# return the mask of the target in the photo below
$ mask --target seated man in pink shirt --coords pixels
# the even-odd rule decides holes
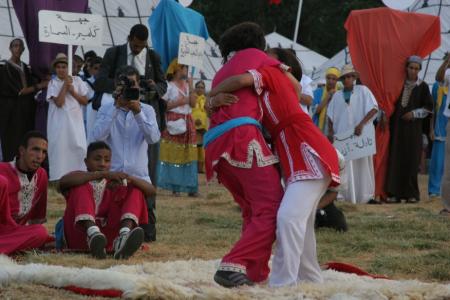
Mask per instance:
[[[45,170],[40,166],[47,156],[47,139],[40,132],[32,131],[26,134],[19,148],[18,155],[14,161],[8,162],[0,163],[0,253],[9,254],[16,252],[40,247],[50,240],[46,229],[42,224],[46,219],[47,194],[48,178]]]

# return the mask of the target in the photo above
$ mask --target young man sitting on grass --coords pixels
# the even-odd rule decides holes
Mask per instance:
[[[30,131],[25,135],[19,148],[18,155],[14,161],[0,163],[0,253],[8,255],[18,251],[22,251],[34,248],[40,248],[50,239],[46,229],[42,224],[46,219],[47,195],[48,178],[46,171],[40,166],[46,157],[48,144],[47,139],[41,133],[34,131]]]
[[[64,215],[64,233],[68,249],[77,250],[89,250],[94,257],[102,259],[106,257],[106,251],[110,252],[114,251],[114,259],[126,259],[133,255],[140,247],[144,239],[144,231],[139,225],[148,223],[148,216],[145,198],[155,194],[155,188],[145,180],[120,172],[109,172],[111,164],[111,149],[106,143],[100,141],[89,144],[85,163],[88,171],[76,171],[63,176],[60,181],[60,189],[66,197],[67,205]]]

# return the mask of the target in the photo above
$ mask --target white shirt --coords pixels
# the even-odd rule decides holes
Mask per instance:
[[[154,109],[149,105],[141,103],[141,112],[135,115],[130,111],[126,111],[117,107],[111,102],[106,104],[102,104],[98,112],[93,131],[93,139],[105,141],[111,148],[112,154],[111,171],[121,171],[145,180],[151,182],[148,171],[148,153],[147,155],[148,144],[158,143],[160,137],[160,133],[157,123]]]
[[[450,108],[449,110],[450,102],[450,95],[447,95],[446,103],[445,105],[445,109],[443,113],[443,115],[447,117],[448,118],[450,118]],[[445,73],[445,82],[446,86],[450,88],[450,69],[447,69]]]
[[[145,76],[145,68],[147,52],[147,48],[145,48],[137,55],[135,55],[131,52],[130,45],[128,42],[127,53],[127,64],[131,66],[132,64],[133,56],[135,57],[134,66],[139,72],[140,76]]]
[[[333,123],[333,129],[335,134],[343,133],[356,127],[369,112],[374,108],[378,110],[378,104],[373,94],[366,86],[360,85],[354,85],[349,104],[345,103],[343,90],[337,91],[333,96],[329,104],[327,111],[327,116]]]
[[[167,93],[161,98],[168,102],[172,102],[177,100],[181,95],[185,97],[189,97],[189,89],[188,87],[186,92],[185,92],[181,90],[172,82],[168,82]],[[189,104],[184,104],[186,105],[179,106],[170,110],[169,111],[181,114],[187,115],[192,113],[192,109]]]
[[[313,98],[314,98],[314,95],[311,82],[312,83],[313,82],[311,78],[303,74],[302,75],[300,83],[301,87],[302,88],[301,93],[309,96]],[[307,105],[301,104],[300,104],[303,111],[309,115],[309,113]]]

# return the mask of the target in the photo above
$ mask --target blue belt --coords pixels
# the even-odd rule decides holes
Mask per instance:
[[[203,138],[203,145],[205,149],[209,144],[222,135],[234,128],[244,125],[254,125],[260,129],[262,131],[262,127],[260,123],[256,120],[252,118],[248,117],[241,117],[233,119],[232,119],[221,124],[211,129],[206,132]]]

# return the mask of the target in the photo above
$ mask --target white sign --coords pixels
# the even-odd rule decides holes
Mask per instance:
[[[39,42],[45,42],[63,44],[74,45],[101,46],[103,41],[104,18],[100,15],[71,13],[56,11],[42,10],[38,12],[39,26]]]
[[[205,39],[199,36],[181,32],[180,34],[178,56],[178,63],[181,64],[196,67],[202,70],[203,66],[203,60],[205,45]]]
[[[333,144],[335,148],[339,150],[342,155],[344,156],[346,161],[353,160],[373,155],[376,153],[375,132],[374,126],[369,123],[365,126],[363,128],[362,134],[359,136],[355,135],[353,130],[340,134],[335,135]]]

